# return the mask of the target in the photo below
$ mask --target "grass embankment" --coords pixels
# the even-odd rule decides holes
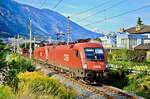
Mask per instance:
[[[42,99],[40,98],[47,99],[54,99],[52,98],[61,99],[71,99],[75,97],[75,92],[71,89],[67,88],[63,85],[57,80],[51,77],[49,77],[40,72],[27,72],[23,73],[19,73],[18,77],[21,82],[20,84],[19,82],[19,98],[20,96],[23,97],[34,98],[35,96],[35,99],[37,98],[36,94],[37,96],[38,94],[38,98]]]
[[[129,92],[131,92],[144,97],[146,98],[150,98],[150,64],[146,59],[144,55],[145,55],[145,52],[141,51],[132,51],[124,49],[122,50],[116,50],[112,51],[112,52],[109,56],[108,64],[113,64],[114,67],[110,68],[109,79],[108,83],[112,85],[120,88],[125,90]],[[131,72],[131,70],[134,71],[136,72]]]
[[[16,54],[12,53],[10,53],[9,61],[6,62],[5,59],[7,51],[3,48],[2,49],[0,52],[0,71],[3,73],[4,77],[3,85],[0,86],[0,99],[40,99],[70,99],[74,98],[76,94],[74,90],[66,87],[57,80],[51,77],[49,77],[40,72],[36,71],[35,70],[35,64],[30,60]],[[4,45],[3,47],[5,47]]]

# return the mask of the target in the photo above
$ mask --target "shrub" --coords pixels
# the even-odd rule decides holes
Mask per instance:
[[[69,99],[74,98],[76,94],[75,94],[74,90],[73,90],[69,88],[64,87],[59,81],[53,78],[51,78],[47,76],[46,77],[43,73],[39,72],[27,72],[23,73],[19,73],[18,77],[20,82],[19,85],[19,95],[23,95],[27,90],[33,94],[39,94],[40,92],[40,95],[48,95],[57,96],[62,99]]]
[[[119,50],[113,50],[112,53],[112,60],[116,61],[125,60],[127,59],[126,53],[127,51],[127,49],[123,49]]]
[[[12,53],[10,56],[11,60],[10,58],[9,65],[9,70],[7,74],[4,79],[4,83],[14,89],[14,91],[17,91],[18,87],[18,78],[16,76],[19,72],[32,71],[36,70],[35,69],[35,67],[33,63],[31,63],[33,62],[29,60],[17,55]]]
[[[6,61],[5,63],[6,55],[7,51],[5,50],[0,50],[0,69],[2,69],[5,65],[6,67]]]
[[[15,99],[15,95],[13,94],[10,87],[6,86],[0,85],[0,99]]]
[[[131,50],[123,49],[119,49],[121,50],[113,50],[110,57],[113,57],[111,59],[115,61],[131,61],[140,62],[144,62],[146,58],[146,52],[145,51]]]
[[[125,87],[123,88],[128,91],[139,95],[144,97],[148,99],[150,98],[150,79],[149,75],[144,74],[146,73],[143,73],[139,74],[132,74],[128,75],[128,77],[129,81],[127,86]]]
[[[146,58],[146,52],[144,51],[132,50],[128,50],[127,53],[127,59],[131,61],[139,62],[143,62]]]
[[[128,78],[126,77],[127,71],[126,71],[123,69],[116,69],[118,70],[109,71],[107,83],[113,86],[120,88],[122,88],[128,84]]]
[[[147,61],[146,62],[150,63],[150,58],[149,58],[145,60]]]

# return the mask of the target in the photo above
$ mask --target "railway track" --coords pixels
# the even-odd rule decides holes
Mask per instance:
[[[75,84],[75,83],[79,85],[81,89],[82,88],[83,88],[87,90],[92,93],[92,94],[89,99],[140,99],[138,96],[134,95],[132,95],[121,90],[117,88],[110,86],[107,85],[97,86],[88,85],[83,83],[79,80],[77,80],[73,78],[69,77],[69,75],[63,72],[60,72],[56,70],[55,71],[53,67],[55,66],[51,65],[41,64],[42,65],[47,69],[51,71],[55,72],[59,75],[71,81]],[[82,94],[81,94],[77,97],[75,98],[77,99],[84,99],[84,95]],[[99,97],[101,98],[98,98]]]
[[[54,68],[56,66],[52,65],[44,64],[41,62],[39,63],[38,61],[38,64],[43,65],[41,66],[48,70],[54,72],[62,77],[63,77],[69,80],[70,81],[71,81],[75,84],[77,84],[81,87],[79,88],[83,88],[87,90],[91,93],[93,93],[87,98],[86,96],[86,99],[142,99],[144,98],[131,94],[128,93],[123,91],[123,90],[110,86],[107,85],[97,86],[88,85],[84,83],[79,80],[74,79],[76,78],[71,78],[69,75],[69,74],[62,72],[59,71]],[[85,99],[85,95],[83,94],[81,94],[77,96],[76,99]],[[25,55],[24,57],[26,57]]]

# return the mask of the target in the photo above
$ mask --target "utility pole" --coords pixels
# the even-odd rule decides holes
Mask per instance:
[[[25,49],[27,47],[26,42],[26,38],[24,38],[25,45]]]
[[[15,42],[16,43],[15,38],[14,37],[14,41],[13,44],[14,42],[13,47],[14,45],[13,50],[15,54],[16,46]]]
[[[18,54],[20,49],[19,42],[19,38],[20,38],[18,33],[17,42],[17,52]]]
[[[34,50],[35,48],[35,43],[36,41],[34,36],[34,38]]]
[[[32,57],[32,26],[31,21],[30,19],[29,26],[29,34],[30,32],[29,37],[30,44],[29,47],[29,54],[31,59]]]
[[[49,37],[48,42],[49,40],[49,44],[52,43],[51,37]]]
[[[68,16],[67,19],[68,19],[67,28],[67,46],[69,44],[71,36],[70,38],[70,36],[71,32],[70,34],[70,16]]]

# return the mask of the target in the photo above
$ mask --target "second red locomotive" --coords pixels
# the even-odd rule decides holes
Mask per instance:
[[[53,45],[41,47],[39,47],[34,50],[34,59],[37,60],[43,61],[54,66],[55,66],[61,70],[68,72],[73,76],[79,78],[81,78],[86,81],[95,82],[99,81],[99,80],[105,73],[107,61],[107,57],[106,52],[102,45],[99,43],[85,42],[83,43],[78,43],[66,45]]]

